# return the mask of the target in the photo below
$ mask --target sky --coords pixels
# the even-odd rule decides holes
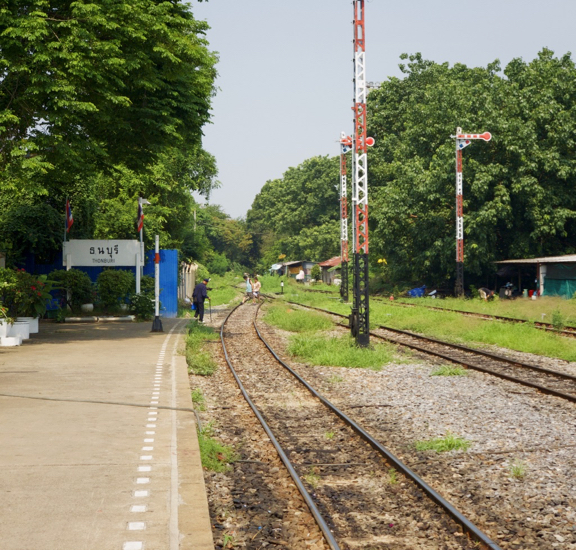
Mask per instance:
[[[211,28],[206,35],[211,49],[219,54],[217,94],[213,100],[212,123],[204,128],[204,148],[216,157],[221,187],[211,193],[210,204],[220,204],[232,218],[244,217],[266,180],[279,179],[286,170],[314,156],[339,154],[338,142],[341,131],[352,132],[353,64],[353,5],[351,0],[211,0],[201,3],[193,2],[192,10],[196,19],[207,21]],[[402,75],[398,68],[400,54],[421,52],[424,58],[437,62],[462,63],[471,67],[484,66],[498,58],[503,66],[519,56],[528,62],[545,46],[558,55],[576,51],[576,0],[459,0],[367,0],[365,4],[366,24],[366,80],[379,82]]]

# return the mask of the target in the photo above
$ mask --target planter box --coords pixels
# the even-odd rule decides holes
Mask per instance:
[[[30,327],[29,329],[29,333],[32,334],[37,334],[39,331],[39,318],[37,317],[17,317],[16,320],[18,322],[28,322]]]
[[[91,303],[81,304],[81,311],[84,313],[90,313],[93,311],[94,307],[95,306]]]
[[[21,345],[23,339],[19,336],[12,336],[10,337],[0,337],[0,346],[3,347],[10,347],[17,346]]]
[[[2,320],[0,320],[0,338],[3,337],[7,337],[11,325],[7,322]]]
[[[8,333],[8,337],[16,337],[20,336],[22,340],[29,339],[30,335],[30,326],[28,322],[22,321],[17,321],[12,325],[10,327]]]

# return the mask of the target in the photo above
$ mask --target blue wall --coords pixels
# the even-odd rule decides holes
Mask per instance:
[[[160,298],[161,306],[160,315],[163,317],[177,317],[178,305],[177,299],[178,293],[178,250],[160,250]],[[65,269],[61,257],[52,264],[37,264],[33,255],[29,255],[26,259],[25,263],[20,266],[30,273],[40,275],[48,275],[52,270]],[[103,271],[104,267],[96,266],[95,267],[89,266],[84,267],[80,266],[74,266],[74,268],[85,272],[89,275],[92,282],[96,282],[98,275]],[[145,256],[146,260],[144,268],[144,275],[148,275],[154,277],[154,251],[148,251]],[[119,267],[115,269],[121,269],[130,271],[135,275],[135,267]],[[57,305],[55,299],[48,309],[56,309]]]
[[[160,250],[160,281],[159,279],[161,309],[159,314],[163,317],[168,317],[172,318],[177,316],[178,308],[178,250]],[[146,263],[144,267],[144,275],[149,275],[154,277],[154,251],[148,251],[146,254]]]

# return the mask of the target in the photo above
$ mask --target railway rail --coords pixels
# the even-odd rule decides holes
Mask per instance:
[[[445,312],[452,312],[471,317],[479,318],[485,320],[491,320],[509,323],[522,324],[531,324],[535,328],[557,334],[561,336],[576,338],[576,327],[572,326],[565,326],[561,329],[557,328],[551,323],[546,323],[542,321],[533,321],[525,319],[494,315],[476,312],[438,307],[424,304],[413,304],[395,301],[386,303],[392,306],[399,307],[422,308]],[[306,292],[329,294],[336,294],[331,291],[311,289],[302,289]],[[376,296],[372,296],[371,298],[385,303],[385,299]]]
[[[572,402],[576,402],[576,376],[508,358],[493,353],[443,341],[402,330],[380,325],[377,331],[369,332],[372,336],[456,363],[460,365],[508,380]],[[349,318],[345,315],[313,306],[309,306],[295,302],[286,301],[291,304],[318,311],[343,319]]]
[[[348,548],[382,548],[394,543],[403,548],[436,548],[441,541],[444,548],[487,548],[495,550],[500,547],[481,531],[361,427],[322,396],[285,363],[264,339],[251,313],[260,308],[237,307],[230,312],[222,325],[220,335],[227,363],[245,398],[255,413],[297,486],[332,550]],[[405,476],[407,482],[393,490],[387,482],[391,467]],[[455,523],[460,525],[469,538],[454,537]],[[422,521],[428,517],[426,535],[413,526]]]

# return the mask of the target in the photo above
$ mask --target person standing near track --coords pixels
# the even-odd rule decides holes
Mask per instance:
[[[207,285],[209,281],[209,278],[204,278],[203,281],[195,286],[192,297],[195,305],[195,309],[194,318],[199,318],[199,322],[203,324],[204,310],[204,301],[209,298],[207,294]]]
[[[261,285],[257,276],[254,277],[253,288],[253,303],[259,302],[259,297]]]
[[[251,280],[248,275],[249,274],[244,274],[244,276],[243,277],[246,283],[246,289],[245,294],[243,298],[242,303],[243,304],[252,297],[252,284]]]

